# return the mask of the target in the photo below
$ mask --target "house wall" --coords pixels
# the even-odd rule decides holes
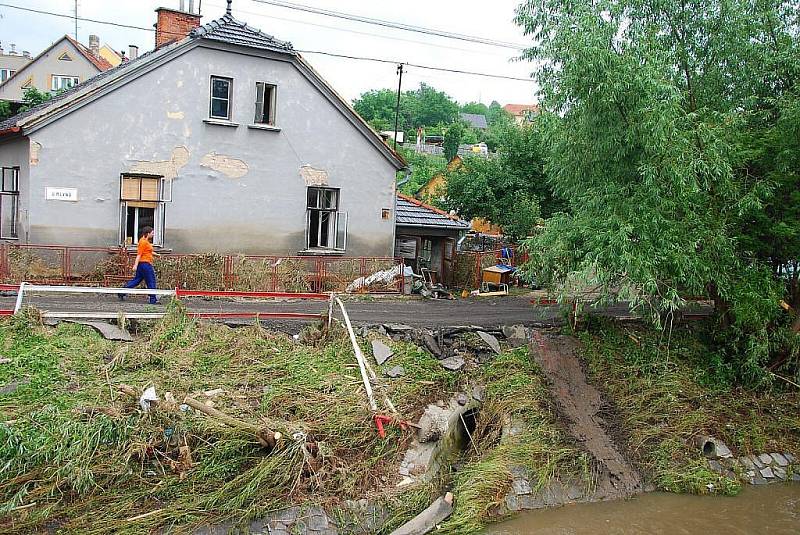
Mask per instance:
[[[164,246],[178,252],[252,253],[294,255],[305,248],[306,204],[307,185],[322,184],[340,189],[340,209],[349,213],[347,256],[387,256],[393,253],[395,168],[291,63],[198,46],[167,63],[30,134],[39,154],[37,165],[31,167],[31,200],[29,228],[30,242],[101,246],[116,245],[119,241],[120,213],[120,174],[126,172],[156,173],[173,178],[172,202],[166,204]],[[208,123],[210,75],[233,77],[233,127]],[[277,83],[276,124],[280,132],[248,128],[254,117],[256,80]],[[78,188],[78,202],[44,201],[46,186]],[[382,208],[393,209],[390,219],[382,219]]]
[[[22,87],[28,79],[32,76],[32,85],[42,91],[51,91],[51,75],[78,76],[81,83],[96,74],[100,71],[71,43],[65,37],[48,51],[37,57],[23,68],[17,71],[16,75],[0,86],[0,100],[21,101],[24,91]],[[73,60],[67,61],[58,59],[65,51]]]

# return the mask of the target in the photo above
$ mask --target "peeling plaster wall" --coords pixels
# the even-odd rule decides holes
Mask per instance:
[[[381,219],[381,208],[394,209],[394,168],[332,104],[290,63],[203,47],[199,47],[31,134],[31,140],[40,145],[38,166],[32,167],[30,242],[106,246],[118,243],[120,213],[119,178],[123,172],[147,172],[173,177],[172,199],[165,207],[165,246],[178,252],[213,251],[294,255],[305,248],[306,184],[322,184],[341,189],[340,209],[349,213],[347,255],[391,256],[393,252],[394,218]],[[233,77],[233,127],[206,123],[210,75]],[[277,82],[276,131],[248,128],[253,119],[256,81]],[[78,203],[44,200],[45,186],[78,188]]]

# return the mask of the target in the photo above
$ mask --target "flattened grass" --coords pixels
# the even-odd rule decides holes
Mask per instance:
[[[66,533],[135,533],[168,527],[184,532],[203,522],[241,521],[308,500],[333,506],[349,499],[374,498],[398,505],[392,485],[408,436],[391,426],[388,439],[379,439],[369,414],[359,372],[347,336],[340,329],[324,333],[313,343],[299,343],[284,335],[267,332],[256,325],[237,329],[190,320],[179,306],[172,305],[168,315],[131,344],[110,343],[82,325],[61,324],[53,330],[40,325],[34,314],[0,322],[0,352],[12,362],[0,366],[0,385],[19,384],[0,398],[0,462],[4,476],[0,486],[0,531],[25,534],[56,527]],[[305,462],[301,438],[288,437],[269,455],[254,438],[194,411],[140,411],[136,401],[119,394],[117,386],[124,383],[141,390],[152,384],[162,400],[170,393],[179,402],[188,394],[234,417],[257,424],[266,420],[284,422],[316,444],[317,460],[312,466]],[[386,391],[405,413],[422,412],[414,397],[425,387],[447,399],[450,379],[431,366],[414,363],[419,359],[433,360],[428,356],[407,353],[397,357],[408,369],[406,379],[385,384]],[[180,447],[189,446],[194,466],[182,466]],[[395,514],[398,521],[413,512],[403,505]],[[35,502],[36,506],[14,510]]]

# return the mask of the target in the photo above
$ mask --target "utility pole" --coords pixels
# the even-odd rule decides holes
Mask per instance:
[[[396,100],[396,107],[394,131],[393,133],[394,143],[393,147],[395,151],[397,147],[397,141],[398,133],[397,135],[399,116],[399,109],[401,93],[402,79],[404,63],[400,63],[397,67],[397,71],[399,78]]]
[[[78,0],[74,0],[74,23],[75,27],[74,36],[75,40],[78,41]]]

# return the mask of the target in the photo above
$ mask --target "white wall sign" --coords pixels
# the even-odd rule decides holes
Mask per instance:
[[[76,202],[78,201],[78,190],[75,188],[46,187],[46,200],[52,200]]]

